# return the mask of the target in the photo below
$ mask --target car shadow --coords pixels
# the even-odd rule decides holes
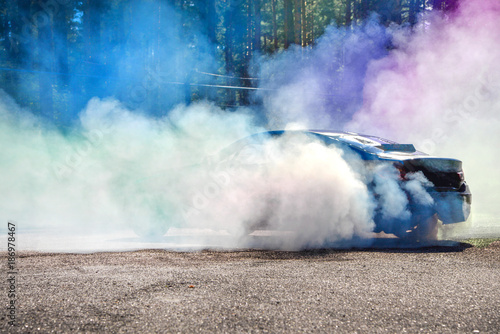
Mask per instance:
[[[328,251],[331,252],[356,252],[360,251],[369,252],[411,253],[439,253],[462,252],[469,248],[474,247],[473,245],[467,243],[454,240],[437,240],[411,241],[395,238],[373,238],[369,239],[354,239],[345,241],[333,242],[325,244],[320,247],[306,247],[295,252],[310,252],[315,253]],[[256,241],[254,249],[261,249]]]
[[[327,243],[317,247],[303,247],[299,249],[292,249],[283,246],[287,240],[280,236],[258,236],[252,235],[236,240],[232,237],[227,235],[203,235],[185,235],[169,235],[153,237],[135,237],[116,239],[112,242],[123,243],[132,243],[141,246],[179,251],[188,250],[206,250],[224,252],[246,252],[251,251],[290,252],[294,254],[319,254],[344,252],[356,252],[360,251],[369,252],[414,253],[439,253],[462,252],[474,245],[454,240],[436,240],[412,241],[396,238],[361,238]]]
[[[378,239],[369,247],[362,247],[358,250],[367,251],[389,252],[396,253],[437,253],[458,252],[462,252],[469,248],[473,247],[473,245],[455,240],[428,240],[420,242],[410,242],[399,239],[384,240]]]

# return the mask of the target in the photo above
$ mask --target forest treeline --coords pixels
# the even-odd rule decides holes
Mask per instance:
[[[249,92],[258,85],[258,78],[251,78],[249,70],[254,55],[272,54],[293,46],[307,48],[313,46],[329,25],[350,27],[361,24],[372,14],[376,14],[381,24],[388,25],[392,23],[412,26],[416,24],[421,13],[434,10],[451,11],[457,7],[457,0],[149,0],[141,1],[119,0],[0,0],[0,87],[22,105],[61,124],[70,122],[91,96],[117,96],[134,107],[139,107],[160,116],[174,104],[204,98],[212,100],[221,106],[228,107],[250,103]]]

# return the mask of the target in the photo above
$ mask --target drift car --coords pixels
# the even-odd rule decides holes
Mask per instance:
[[[318,140],[328,147],[333,146],[342,150],[346,156],[354,154],[358,161],[362,161],[366,170],[375,170],[376,166],[389,166],[397,172],[401,189],[405,192],[408,200],[408,209],[411,213],[408,218],[398,217],[387,218],[384,214],[380,202],[375,212],[374,222],[376,226],[374,232],[392,233],[401,238],[416,240],[427,238],[434,231],[439,218],[443,224],[452,224],[466,221],[470,214],[471,202],[471,193],[469,187],[465,181],[461,161],[454,159],[434,157],[419,151],[411,144],[401,144],[385,139],[373,136],[347,132],[340,132],[316,130],[294,130],[292,131],[270,131],[253,135],[236,142],[220,152],[215,159],[222,161],[229,159],[250,148],[254,149],[269,139],[292,135],[305,136]],[[413,180],[416,174],[423,174],[425,182],[423,184],[425,190],[432,198],[431,204],[422,205],[413,193],[405,189],[405,184]],[[377,193],[377,188],[373,181],[367,185],[376,201],[380,201],[381,194]],[[261,220],[253,223],[249,231],[266,227],[265,221]]]
[[[304,144],[304,139],[318,141],[327,148],[332,147],[342,150],[346,162],[351,165],[352,170],[362,170],[366,174],[373,174],[364,180],[377,206],[374,213],[375,232],[391,233],[401,238],[416,240],[425,239],[434,231],[439,218],[443,224],[451,224],[466,221],[470,214],[471,202],[470,190],[464,178],[461,160],[435,157],[416,150],[412,144],[401,144],[382,138],[354,133],[317,130],[301,130],[285,131],[281,130],[259,133],[239,140],[214,155],[208,157],[199,165],[183,167],[182,179],[168,179],[180,173],[166,173],[127,184],[131,187],[127,192],[120,188],[126,209],[133,223],[132,227],[139,236],[160,236],[166,233],[169,227],[182,226],[187,217],[201,218],[206,214],[205,210],[215,198],[205,198],[201,201],[201,190],[217,189],[217,183],[223,188],[228,180],[221,179],[217,180],[217,170],[232,171],[238,180],[238,167],[245,171],[266,170],[266,166],[273,161],[261,154],[270,140],[281,139],[299,138],[298,141],[285,141],[284,145]],[[377,172],[384,168],[392,171],[400,191],[407,197],[407,211],[411,214],[394,217],[385,215],[383,203],[388,201],[377,187]],[[267,206],[260,212],[255,212],[252,221],[247,221],[245,227],[248,233],[269,227],[267,219],[271,217],[276,198],[271,189],[266,198]],[[410,189],[417,176],[424,182],[420,183],[431,200],[423,204]],[[192,194],[185,189],[197,189],[199,194]],[[143,194],[131,198],[128,193]],[[222,217],[231,223],[231,217]],[[136,208],[146,208],[146,210],[136,210]]]

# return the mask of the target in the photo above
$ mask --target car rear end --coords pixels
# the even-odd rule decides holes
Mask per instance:
[[[435,202],[435,208],[439,218],[444,224],[458,223],[466,221],[470,214],[472,196],[469,187],[465,181],[464,173],[462,168],[462,164],[461,160],[429,157],[409,159],[403,161],[402,168],[402,172],[408,173],[412,173],[421,171],[424,175],[434,186],[428,190]]]

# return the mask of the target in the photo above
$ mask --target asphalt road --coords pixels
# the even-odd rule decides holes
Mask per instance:
[[[83,254],[19,253],[16,262],[16,327],[8,326],[6,315],[2,315],[1,332],[37,333],[86,332],[117,333],[122,332],[194,333],[198,332],[253,333],[264,332],[277,333],[346,332],[375,333],[380,332],[499,333],[500,326],[500,241],[485,248],[477,248],[461,243],[424,248],[353,250],[322,250],[295,252],[273,251],[218,251],[176,252],[156,250]],[[5,306],[8,302],[9,284],[5,280],[0,291]],[[2,265],[7,263],[6,253],[2,252]]]

